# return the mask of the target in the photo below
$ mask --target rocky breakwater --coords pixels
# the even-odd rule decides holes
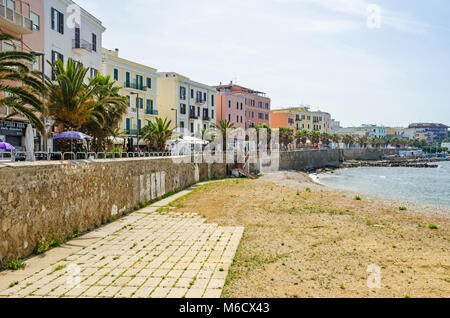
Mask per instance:
[[[342,163],[341,168],[346,168],[367,167],[399,167],[422,168],[438,168],[438,164],[430,164],[429,161],[417,160],[392,160],[370,161],[347,161]]]

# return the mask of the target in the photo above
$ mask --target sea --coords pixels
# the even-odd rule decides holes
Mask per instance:
[[[343,169],[336,170],[332,173],[318,174],[317,181],[327,186],[354,191],[363,194],[372,194],[390,198],[443,206],[450,207],[450,162],[444,162],[432,163],[440,165],[438,168],[417,168],[395,167],[366,167]]]

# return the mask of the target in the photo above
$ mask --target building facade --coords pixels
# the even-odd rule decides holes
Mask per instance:
[[[226,120],[233,124],[235,128],[240,128],[245,129],[245,112],[246,114],[245,105],[245,97],[241,95],[235,94],[225,90],[221,90],[217,95],[217,125],[221,120]]]
[[[158,115],[157,98],[157,70],[153,68],[130,61],[119,57],[119,49],[111,50],[103,49],[102,66],[102,73],[109,76],[116,81],[116,85],[122,87],[119,93],[123,96],[126,96],[128,100],[128,111],[123,117],[119,127],[128,138],[134,138],[133,144],[137,146],[137,132],[148,123],[146,121],[154,121]]]
[[[213,87],[194,81],[187,77],[174,72],[160,72],[158,75],[158,91],[159,117],[167,118],[173,122],[172,128],[177,128],[185,134],[201,134],[202,129],[208,129],[215,126],[217,117],[216,95],[217,90]]]
[[[332,132],[331,123],[331,116],[329,113],[320,111],[312,111],[307,107],[293,107],[289,108],[277,110],[272,111],[271,117],[275,119],[276,123],[271,125],[272,128],[287,127],[292,127],[296,131],[304,130],[330,133]],[[294,120],[294,125],[292,125],[292,115]]]
[[[415,134],[417,139],[422,136],[429,136],[424,138],[430,143],[441,143],[448,138],[449,135],[448,126],[443,124],[433,123],[416,123],[409,125],[409,128],[414,129]]]
[[[102,64],[102,35],[105,30],[101,21],[82,8],[78,7],[72,0],[40,0],[44,2],[44,24],[42,27],[44,31],[45,55],[45,59],[53,63],[58,60],[62,60],[65,64],[69,58],[82,63],[89,71],[88,75],[91,77],[95,76],[101,70]],[[52,77],[52,70],[48,66],[45,72],[47,76]]]
[[[22,51],[26,52],[37,51],[43,52],[44,48],[43,33],[41,29],[41,24],[44,18],[44,0],[32,0],[26,1],[14,0],[0,0],[0,30],[4,33],[14,36],[17,40],[0,42],[0,51]],[[12,145],[19,151],[25,151],[25,131],[29,122],[25,117],[19,116],[14,116],[10,117],[12,113],[8,107],[0,107],[0,141],[6,142]],[[41,71],[41,64],[37,58],[35,63],[28,66],[35,71]],[[41,145],[41,137],[35,132],[35,149],[40,149]],[[9,120],[4,120],[7,116]]]
[[[382,126],[363,124],[365,125],[363,125],[359,127],[348,127],[340,129],[337,133],[341,135],[349,134],[350,135],[358,137],[382,138],[383,138],[387,136],[387,131],[386,127]]]
[[[230,94],[239,96],[243,97],[245,101],[243,105],[244,117],[245,115],[243,126],[246,129],[253,127],[257,125],[262,125],[267,124],[270,128],[270,121],[271,99],[267,97],[265,93],[261,92],[248,88],[237,85],[230,81],[230,84],[216,86],[216,87],[220,94]],[[229,113],[225,112],[225,117],[220,118],[220,120],[228,120]]]

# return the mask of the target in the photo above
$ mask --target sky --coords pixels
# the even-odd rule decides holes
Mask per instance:
[[[389,126],[405,126],[413,122],[436,122],[450,125],[450,1],[446,0],[191,0],[74,0],[82,7],[101,20],[107,29],[103,35],[103,47],[110,49],[119,48],[121,57],[165,71],[175,71],[205,84],[216,85],[232,81],[240,85],[266,92],[271,99],[273,109],[309,104],[313,110],[327,111],[344,126],[358,126],[362,124],[377,124]]]

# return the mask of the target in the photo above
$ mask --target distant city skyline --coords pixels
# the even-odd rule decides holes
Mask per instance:
[[[450,91],[447,86],[450,81],[450,61],[447,56],[450,49],[450,2],[441,0],[420,1],[402,0],[393,1],[383,0],[230,0],[226,2],[203,0],[132,0],[126,3],[116,0],[80,0],[76,2],[101,20],[107,29],[104,35],[104,47],[110,49],[119,48],[123,57],[165,71],[175,71],[210,85],[233,82],[265,92],[272,100],[272,109],[303,104],[328,112],[344,126],[357,126],[368,123],[390,126],[406,126],[414,122],[434,122],[450,125]],[[377,7],[381,10],[378,20]]]

